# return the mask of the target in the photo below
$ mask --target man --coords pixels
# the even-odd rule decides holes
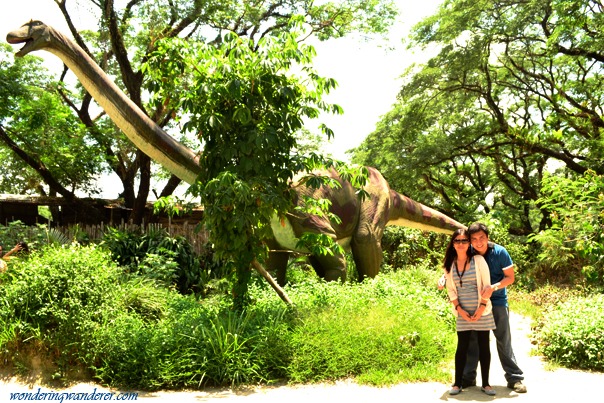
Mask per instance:
[[[489,231],[483,223],[474,223],[468,229],[471,245],[476,252],[484,257],[489,267],[491,282],[490,291],[483,296],[490,297],[493,309],[493,314],[497,328],[493,332],[497,341],[497,350],[507,383],[507,387],[519,393],[526,393],[527,389],[523,382],[524,378],[522,370],[518,367],[511,343],[511,334],[509,322],[509,311],[506,287],[512,284],[515,278],[514,265],[510,256],[506,249],[502,246],[489,241]],[[462,387],[466,387],[476,385],[476,371],[478,363],[478,351],[477,342],[471,341],[466,365],[462,382]]]

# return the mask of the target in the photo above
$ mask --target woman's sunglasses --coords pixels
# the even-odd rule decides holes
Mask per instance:
[[[471,241],[468,239],[454,239],[453,242],[455,244],[467,244]]]

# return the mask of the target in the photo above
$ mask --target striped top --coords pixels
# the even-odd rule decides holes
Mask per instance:
[[[453,267],[451,271],[454,283],[457,290],[458,301],[462,309],[468,312],[470,316],[473,315],[479,306],[480,296],[478,288],[477,274],[475,260],[471,260],[470,267],[463,272],[458,273]],[[492,330],[496,328],[492,312],[489,310],[487,314],[483,314],[479,320],[474,322],[465,321],[459,314],[457,317],[457,331],[466,331],[470,330],[487,331]],[[484,312],[487,312],[486,307]]]

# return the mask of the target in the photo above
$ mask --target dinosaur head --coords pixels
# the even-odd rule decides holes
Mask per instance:
[[[49,32],[52,28],[40,21],[32,20],[21,26],[19,29],[9,32],[6,39],[9,44],[19,44],[24,43],[24,46],[15,55],[19,57],[22,57],[33,51],[41,49],[45,47],[50,43]]]

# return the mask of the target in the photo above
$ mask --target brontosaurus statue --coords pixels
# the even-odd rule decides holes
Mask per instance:
[[[272,224],[274,239],[269,245],[274,252],[269,257],[268,267],[276,271],[279,284],[285,283],[285,269],[290,252],[295,250],[298,237],[304,232],[325,233],[352,253],[360,278],[373,277],[378,273],[382,259],[381,240],[385,225],[399,225],[446,233],[465,226],[437,211],[412,200],[392,190],[377,169],[369,168],[368,184],[364,189],[370,196],[361,202],[350,183],[342,181],[335,172],[330,172],[331,176],[338,179],[343,186],[339,189],[324,187],[314,189],[303,186],[294,186],[300,203],[303,195],[328,199],[332,202],[331,211],[340,217],[342,222],[337,224],[316,216],[288,215],[286,220],[274,219]],[[37,50],[46,50],[58,56],[75,74],[85,88],[115,123],[137,147],[178,177],[189,183],[194,183],[200,171],[198,158],[193,151],[173,139],[132,102],[80,47],[64,35],[41,22],[32,20],[16,30],[7,34],[7,41],[11,44],[25,44],[15,55],[20,57]],[[327,280],[346,279],[346,261],[343,255],[337,254],[333,256],[311,256],[310,261],[317,273]]]

